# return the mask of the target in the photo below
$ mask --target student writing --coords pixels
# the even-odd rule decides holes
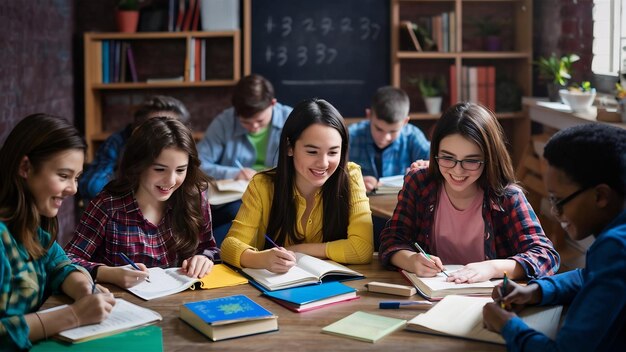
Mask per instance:
[[[558,269],[560,259],[552,244],[545,235],[535,214],[520,188],[516,186],[510,158],[505,145],[503,130],[494,115],[479,105],[468,103],[460,103],[449,108],[437,122],[431,143],[432,149],[429,168],[411,170],[407,175],[392,218],[381,234],[380,260],[384,266],[398,267],[422,276],[432,276],[441,271],[442,263],[465,265],[460,271],[449,273],[448,280],[456,282],[477,282],[500,277],[506,271],[511,279],[533,278],[553,274]],[[431,262],[412,247],[412,242],[418,242],[436,263]]]
[[[263,268],[278,273],[288,271],[295,263],[294,251],[349,264],[364,263],[371,261],[373,251],[371,214],[360,169],[356,164],[347,162],[349,137],[342,117],[332,105],[322,99],[310,99],[299,103],[288,117],[281,134],[277,167],[254,176],[243,197],[243,204],[221,248],[223,260],[238,267]],[[267,246],[265,239],[266,232],[280,247]]]
[[[545,146],[544,157],[547,161],[546,182],[552,205],[552,211],[572,239],[581,240],[593,235],[596,239],[587,252],[585,268],[531,281],[524,287],[509,281],[503,297],[500,293],[501,286],[494,289],[494,299],[502,301],[507,309],[519,310],[528,305],[538,304],[543,305],[565,304],[569,306],[566,317],[554,341],[530,328],[511,311],[503,309],[497,304],[488,304],[483,308],[484,324],[489,329],[503,335],[509,351],[626,351],[626,253],[626,130],[602,124],[587,124],[566,129],[556,133]]]
[[[190,130],[176,119],[165,117],[154,117],[141,124],[131,135],[121,161],[116,178],[88,205],[75,230],[73,240],[65,247],[72,262],[86,267],[99,282],[110,282],[124,288],[133,286],[145,280],[148,275],[146,267],[169,267],[182,266],[184,272],[191,277],[202,277],[209,272],[215,260],[219,259],[219,250],[212,235],[211,216],[208,202],[203,192],[207,189],[209,179],[200,169],[195,144]],[[119,253],[124,253],[144,271],[128,270],[117,266],[127,265]]]
[[[32,348],[32,342],[50,337],[61,331],[84,325],[98,323],[107,317],[116,301],[105,287],[98,287],[102,294],[92,294],[92,283],[90,278],[71,263],[62,249],[55,240],[57,233],[57,214],[64,200],[77,192],[77,180],[82,171],[86,144],[75,128],[62,118],[43,114],[34,114],[26,117],[18,123],[10,133],[0,151],[0,268],[0,345],[2,350],[26,350]],[[74,299],[74,303],[55,311],[44,313],[36,312],[50,293],[57,294],[62,292]]]

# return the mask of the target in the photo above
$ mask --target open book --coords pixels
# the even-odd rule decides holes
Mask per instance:
[[[381,177],[379,180],[380,184],[376,189],[375,194],[397,194],[402,188],[404,180],[404,175],[398,175],[394,176]]]
[[[162,320],[161,315],[154,311],[139,306],[118,298],[114,307],[109,316],[102,323],[87,325],[63,331],[59,333],[58,338],[67,342],[77,343],[108,336]],[[51,308],[45,311],[57,310],[66,307],[66,305]]]
[[[301,253],[295,253],[296,257],[296,265],[290,269],[287,273],[279,274],[273,273],[265,269],[257,269],[245,268],[241,270],[256,282],[267,290],[271,291],[310,284],[316,284],[325,281],[339,281],[342,279],[363,278],[362,274],[330,260],[323,260]]]
[[[181,292],[189,288],[193,289],[195,284],[199,283],[200,288],[205,289],[239,285],[247,283],[247,279],[223,264],[216,264],[207,275],[200,279],[188,277],[182,272],[180,267],[164,269],[158,267],[148,268],[149,272],[150,282],[145,281],[127,290],[145,300],[149,300],[162,297]]]
[[[224,180],[219,180],[215,182],[215,187],[210,187],[208,190],[208,200],[211,205],[217,205],[229,203],[235,201],[240,200],[243,194],[247,188],[249,181],[241,180],[236,180],[226,179]]]
[[[490,331],[483,327],[483,321],[482,310],[484,305],[493,301],[490,297],[478,297],[449,295],[428,311],[413,318],[407,324],[406,330],[443,335],[447,335],[502,344],[506,343],[501,335]],[[518,314],[527,325],[552,339],[556,337],[562,310],[562,306],[551,306],[547,307],[528,307]]]
[[[420,277],[413,273],[402,270],[402,274],[413,284],[422,296],[429,300],[439,300],[444,297],[451,294],[466,295],[490,295],[495,287],[495,283],[491,281],[487,281],[475,283],[471,283],[457,284],[453,282],[447,282],[445,274],[441,273],[433,277]],[[458,270],[463,265],[444,265],[448,273]]]

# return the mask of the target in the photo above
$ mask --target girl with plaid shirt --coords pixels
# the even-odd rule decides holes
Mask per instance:
[[[505,271],[511,279],[525,279],[554,274],[558,270],[560,259],[551,242],[545,235],[536,215],[519,187],[515,185],[513,168],[506,146],[502,128],[493,114],[481,106],[470,103],[460,103],[448,109],[437,122],[431,143],[430,167],[410,171],[405,177],[404,186],[398,196],[398,203],[391,220],[381,234],[379,257],[384,266],[397,267],[426,277],[433,276],[445,269],[442,263],[465,265],[462,269],[449,274],[449,281],[473,283],[501,277]],[[426,252],[434,254],[431,261],[415,249],[414,243],[418,243]]]
[[[191,277],[202,277],[210,271],[214,261],[219,259],[219,252],[212,233],[211,213],[205,194],[210,178],[201,171],[196,147],[191,132],[182,122],[170,117],[155,117],[142,123],[132,134],[126,147],[115,178],[90,202],[75,230],[73,240],[65,247],[72,262],[87,268],[98,282],[109,282],[124,288],[132,287],[148,278],[147,267],[174,267],[181,266],[184,273]],[[127,264],[122,255],[126,255],[140,267],[140,271],[119,267]]]

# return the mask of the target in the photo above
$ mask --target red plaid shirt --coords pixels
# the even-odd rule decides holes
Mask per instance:
[[[74,264],[78,264],[90,270],[99,265],[120,266],[128,264],[118,255],[122,252],[135,262],[144,264],[148,267],[171,267],[180,266],[183,260],[188,258],[182,258],[173,250],[174,240],[172,229],[172,210],[168,207],[160,223],[156,226],[145,219],[136,201],[132,192],[119,196],[110,194],[106,189],[90,202],[75,230],[73,239],[65,248],[68,256]],[[195,253],[204,255],[213,261],[219,260],[219,251],[212,233],[211,214],[207,199],[203,195],[202,211],[205,221],[205,225],[199,236],[199,244]]]
[[[556,273],[560,264],[560,258],[549,239],[545,235],[536,215],[519,187],[510,184],[506,189],[506,194],[499,200],[490,199],[488,192],[485,192],[482,215],[485,223],[484,249],[485,260],[498,259],[513,259],[522,266],[528,278],[535,278]],[[390,260],[395,251],[404,250],[416,251],[410,243],[417,242],[429,253],[438,254],[432,250],[434,218],[439,184],[429,176],[428,169],[410,171],[404,179],[404,185],[398,196],[398,202],[391,219],[381,234],[381,242],[379,253],[380,262],[389,268],[394,268]]]

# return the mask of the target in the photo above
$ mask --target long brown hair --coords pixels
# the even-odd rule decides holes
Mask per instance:
[[[268,226],[268,234],[279,244],[284,245],[288,238],[290,243],[302,243],[305,239],[297,235],[297,228],[296,207],[294,203],[295,168],[293,157],[288,155],[289,148],[293,147],[305,129],[314,124],[319,124],[333,128],[338,131],[342,138],[340,162],[337,169],[324,184],[321,189],[323,204],[323,241],[327,242],[347,238],[347,232],[350,203],[350,180],[346,168],[349,142],[347,130],[343,119],[339,112],[327,101],[320,99],[309,99],[301,102],[295,107],[285,122],[280,138],[278,162],[277,167],[265,172],[273,179],[274,187],[273,200],[270,215],[271,220]]]
[[[114,180],[105,186],[106,190],[113,194],[124,194],[138,189],[142,173],[151,166],[165,148],[176,148],[188,153],[189,159],[186,176],[182,184],[167,201],[172,209],[172,225],[175,242],[175,249],[180,258],[186,258],[194,253],[199,243],[198,237],[205,223],[201,210],[202,204],[202,192],[207,189],[210,178],[199,169],[200,163],[195,142],[189,129],[179,120],[169,117],[155,117],[145,121],[136,128],[127,143]]]
[[[440,171],[435,157],[439,152],[441,140],[449,135],[458,134],[476,143],[484,154],[485,162],[483,171],[477,182],[483,190],[487,191],[490,198],[498,203],[498,199],[504,195],[506,187],[510,184],[515,184],[516,180],[510,156],[506,146],[506,139],[502,127],[495,116],[488,110],[480,105],[472,103],[465,102],[456,104],[446,110],[436,124],[431,142],[431,151],[429,172],[438,182],[443,182],[444,178]]]
[[[42,164],[54,157],[58,153],[73,149],[85,151],[86,145],[79,132],[69,122],[62,118],[45,114],[33,114],[22,119],[13,129],[0,150],[0,220],[4,221],[15,239],[23,245],[31,258],[36,259],[44,255],[56,237],[58,229],[57,217],[49,218],[41,215],[36,206],[33,195],[28,187],[25,179],[19,175],[19,169],[22,159],[26,156],[35,173],[39,172]],[[39,227],[51,234],[51,240],[47,248],[43,248],[37,236],[37,231]]]

